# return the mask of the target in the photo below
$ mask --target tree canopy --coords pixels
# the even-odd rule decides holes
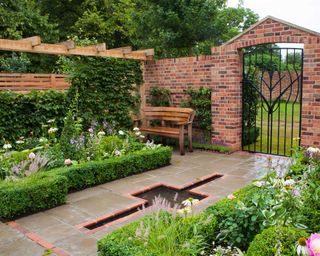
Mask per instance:
[[[155,48],[157,57],[175,57],[193,55],[210,54],[210,47],[223,43],[239,33],[257,21],[258,16],[249,9],[243,8],[241,1],[237,8],[226,7],[226,0],[179,0],[175,1],[169,0],[70,0],[66,1],[54,0],[3,0],[0,4],[0,37],[14,39],[36,35],[41,36],[45,42],[54,42],[63,41],[75,37],[81,40],[93,40],[99,42],[106,42],[108,48],[112,48],[131,45],[135,48]]]

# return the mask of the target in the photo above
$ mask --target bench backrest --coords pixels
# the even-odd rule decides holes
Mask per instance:
[[[142,115],[143,119],[148,120],[146,121],[155,120],[170,121],[179,124],[185,124],[193,121],[195,115],[195,111],[194,110],[190,108],[168,107],[147,107],[142,109]]]

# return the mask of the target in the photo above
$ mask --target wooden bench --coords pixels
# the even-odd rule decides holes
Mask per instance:
[[[135,123],[142,133],[147,134],[158,135],[166,137],[175,138],[179,139],[180,154],[183,155],[185,154],[184,145],[185,134],[188,138],[189,151],[192,152],[192,123],[195,115],[195,111],[189,108],[167,107],[146,107],[141,110],[141,118],[135,119],[136,123]],[[153,120],[160,120],[158,125],[154,125],[155,122],[152,123]]]

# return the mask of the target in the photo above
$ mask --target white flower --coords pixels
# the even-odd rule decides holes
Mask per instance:
[[[22,140],[18,140],[17,139],[16,144],[24,144],[24,141]]]
[[[144,138],[146,137],[143,135],[138,136],[143,139]]]
[[[185,206],[188,207],[194,206],[193,205],[198,202],[200,201],[197,199],[189,198],[185,200],[181,203]]]
[[[121,156],[122,153],[120,152],[122,151],[116,150],[114,152],[115,157],[116,156]]]
[[[226,197],[230,200],[232,200],[236,198],[237,197],[232,194],[230,194]]]
[[[284,181],[284,186],[292,186],[296,183],[295,182],[293,179],[289,179]]]
[[[135,134],[136,136],[140,136],[141,134],[141,132],[136,132]]]
[[[58,131],[58,128],[52,127],[48,130],[49,135],[50,134],[54,133]]]
[[[100,136],[105,136],[106,133],[104,131],[100,131],[100,133],[99,131],[97,135]]]
[[[31,152],[28,157],[30,158],[28,159],[34,159],[36,157],[35,153]]]
[[[137,127],[134,127],[133,130],[134,131],[138,131],[141,130]]]
[[[255,186],[260,187],[264,185],[269,184],[269,182],[263,181],[257,181],[253,183]]]
[[[45,138],[43,137],[39,139],[39,142],[42,143],[46,143],[48,140]]]
[[[49,123],[54,123],[55,121],[55,119],[50,119],[46,122]]]
[[[3,145],[3,149],[7,149],[5,150],[10,149],[12,148],[12,145],[8,143]]]
[[[320,149],[315,147],[309,147],[307,150],[307,151],[310,155],[310,157],[313,157],[314,154],[316,154],[320,153]]]
[[[184,215],[188,215],[187,214],[192,212],[192,211],[191,207],[187,207],[177,210],[177,213]]]
[[[119,135],[124,135],[125,133],[121,130],[119,130],[118,134],[119,132]]]

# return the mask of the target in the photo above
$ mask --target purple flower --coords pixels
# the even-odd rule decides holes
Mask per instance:
[[[320,234],[312,234],[307,241],[307,246],[309,250],[310,254],[310,256],[320,256]]]
[[[295,197],[300,197],[301,195],[300,191],[297,189],[293,189],[292,191],[292,195]]]

